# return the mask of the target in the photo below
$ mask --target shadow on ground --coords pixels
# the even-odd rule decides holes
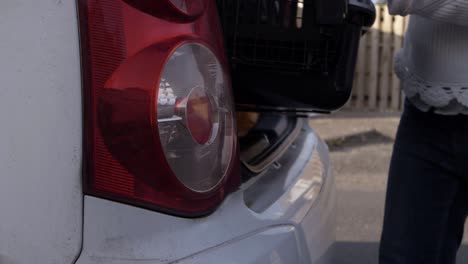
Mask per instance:
[[[326,142],[328,144],[330,151],[343,151],[357,147],[361,147],[378,144],[391,144],[394,140],[390,137],[374,129],[360,132],[354,134],[343,136],[335,138],[327,139]]]
[[[378,264],[378,242],[336,242],[333,249],[334,251],[334,255],[332,258],[332,264]],[[468,245],[463,245],[459,252],[458,259],[457,263],[463,263],[462,260],[468,259]]]

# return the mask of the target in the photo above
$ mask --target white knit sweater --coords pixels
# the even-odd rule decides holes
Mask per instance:
[[[402,81],[403,90],[412,103],[423,111],[427,111],[432,108],[438,113],[451,115],[458,114],[468,114],[468,0],[389,0],[390,13],[397,15],[412,15],[405,40],[404,47],[397,55],[395,60],[395,71]]]

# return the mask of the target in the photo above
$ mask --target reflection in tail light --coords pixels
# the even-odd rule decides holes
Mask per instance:
[[[187,11],[187,1],[185,0],[170,0],[171,3],[176,7],[181,10],[181,11],[186,13]]]
[[[228,193],[236,189],[240,182],[236,136],[233,120],[233,104],[220,30],[215,6],[213,0],[185,1],[167,0],[151,1],[79,0],[85,113],[85,165],[84,188],[86,194],[177,215],[192,217],[203,215],[213,211],[222,201]],[[165,17],[179,7],[179,14],[172,19]],[[167,10],[166,16],[151,12],[151,10]],[[200,8],[204,11],[194,16],[193,10],[198,12]]]

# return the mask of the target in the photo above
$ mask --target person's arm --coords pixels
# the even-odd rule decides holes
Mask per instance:
[[[443,22],[457,24],[465,26],[468,26],[468,0],[388,0],[389,10],[392,15],[407,15],[411,14],[423,16],[427,18]]]

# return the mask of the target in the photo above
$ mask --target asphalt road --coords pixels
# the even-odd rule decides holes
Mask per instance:
[[[378,243],[381,231],[387,174],[395,132],[399,121],[397,117],[385,117],[383,118],[339,118],[327,119],[321,118],[311,120],[311,126],[330,144],[332,164],[337,183],[338,207],[337,241],[335,245],[336,252],[333,264],[377,264]],[[468,235],[465,231],[465,246],[460,250],[459,263],[468,263]]]

